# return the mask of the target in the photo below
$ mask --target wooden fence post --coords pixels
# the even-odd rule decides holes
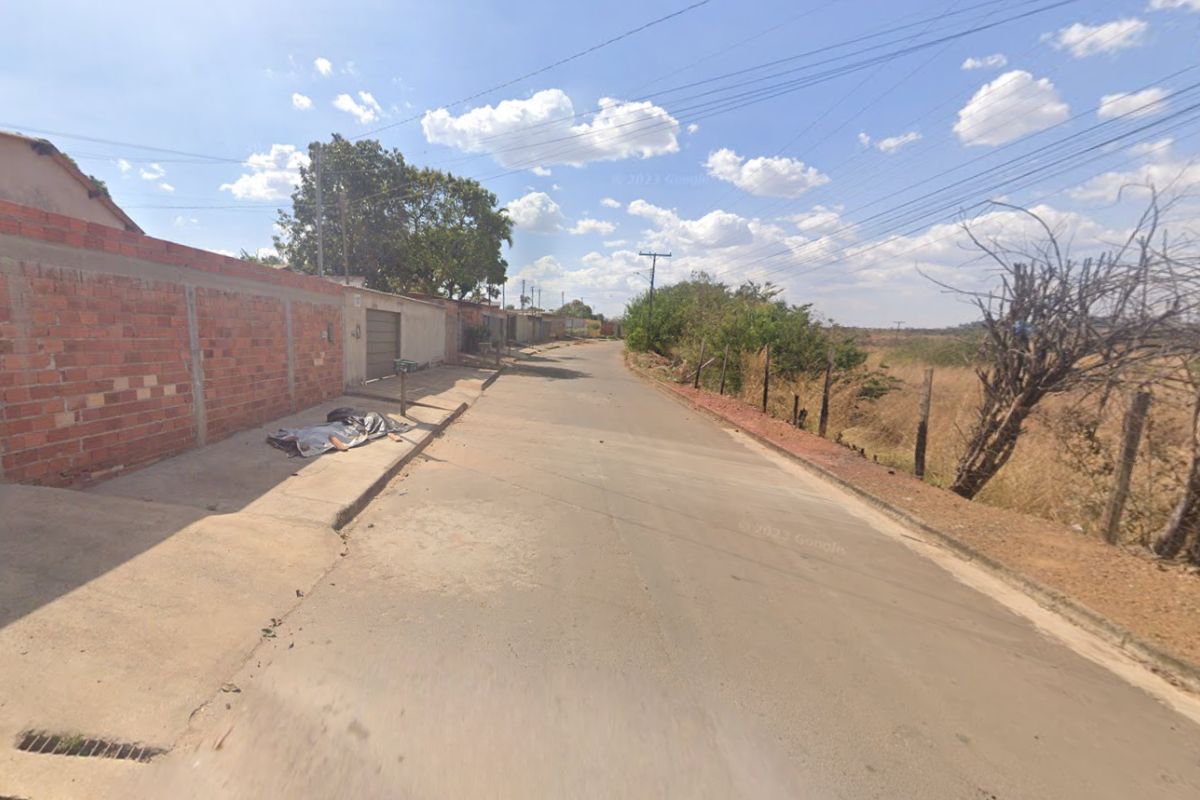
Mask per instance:
[[[720,376],[719,394],[723,396],[725,386],[726,374],[726,370],[729,352],[729,346],[727,343],[724,349],[724,354]]]
[[[694,388],[698,389],[700,384],[701,374],[704,365],[705,345],[706,344],[702,339],[694,383]]]
[[[925,369],[919,412],[919,418],[916,436],[914,459],[914,475],[919,479],[923,479],[925,473],[928,432],[928,423],[930,412],[933,375],[934,371],[931,367]]]
[[[763,414],[767,413],[768,402],[769,382],[770,354],[770,344],[768,343],[765,348],[765,361],[763,383],[762,408]]]
[[[1131,477],[1152,396],[1146,391],[1138,391],[1134,397],[1124,419],[1122,443],[1116,473],[1116,481],[1113,487],[1104,513],[1102,529],[1105,540],[1110,544],[1118,543],[1120,522],[1128,494]]]
[[[822,396],[822,401],[819,418],[818,429],[818,435],[822,437],[826,436],[828,422],[830,397],[833,363],[833,352],[831,349],[827,356],[827,363],[824,380]]]
[[[798,425],[799,403],[799,398],[798,394],[794,393],[793,398],[792,425],[797,426]]]
[[[406,393],[406,371],[400,371],[400,415],[403,417],[407,416],[406,411],[407,404]]]

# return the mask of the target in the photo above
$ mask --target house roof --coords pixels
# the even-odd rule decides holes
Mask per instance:
[[[49,157],[86,190],[89,198],[101,204],[121,221],[126,230],[145,234],[144,230],[115,203],[107,192],[98,190],[92,179],[82,172],[76,163],[48,140],[8,131],[0,130],[0,137],[27,142],[36,154]]]

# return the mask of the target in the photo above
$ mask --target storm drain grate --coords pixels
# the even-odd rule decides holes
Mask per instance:
[[[17,750],[38,754],[104,758],[133,761],[145,763],[167,751],[165,749],[137,743],[121,742],[97,738],[89,738],[79,735],[54,734],[43,731],[25,731],[18,736]]]

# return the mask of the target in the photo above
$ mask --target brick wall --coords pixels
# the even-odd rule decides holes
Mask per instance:
[[[0,476],[5,480],[63,486],[88,482],[145,464],[200,444],[202,428],[206,443],[341,393],[341,342],[329,337],[341,331],[341,288],[320,279],[288,273],[164,241],[0,201]],[[194,324],[200,359],[193,363],[188,303],[189,286],[194,298]],[[202,380],[203,398],[198,405],[192,391],[194,379]],[[289,371],[288,322],[291,313],[292,367]]]

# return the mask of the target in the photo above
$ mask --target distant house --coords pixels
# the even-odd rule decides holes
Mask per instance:
[[[0,130],[0,200],[132,232],[145,233],[126,213],[115,204],[105,189],[81,171],[72,159],[62,153],[50,142]]]

